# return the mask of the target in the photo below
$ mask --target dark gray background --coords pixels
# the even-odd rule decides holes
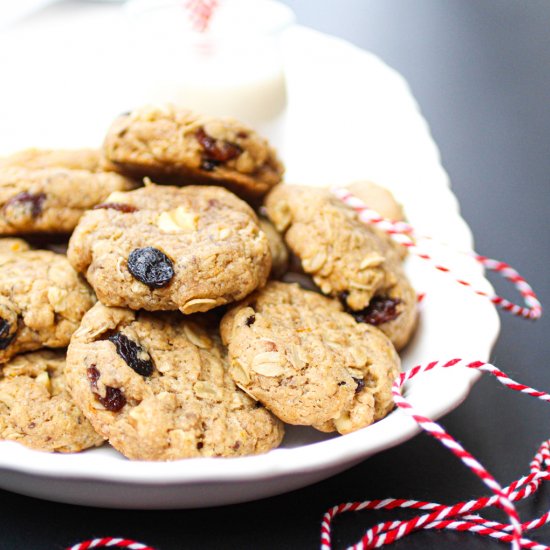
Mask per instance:
[[[375,53],[407,78],[441,150],[443,163],[449,173],[464,216],[475,234],[477,251],[514,264],[532,284],[544,303],[550,303],[547,268],[550,264],[549,238],[550,192],[550,1],[536,0],[287,0],[302,23],[343,37]],[[164,550],[187,548],[318,548],[321,515],[329,507],[340,502],[394,496],[450,503],[483,495],[488,491],[449,452],[423,434],[398,447],[382,453],[337,477],[291,494],[247,504],[209,510],[140,512],[102,510],[49,503],[0,491],[0,548],[56,549],[85,538],[103,535],[132,537]],[[484,376],[463,405],[443,419],[442,424],[494,473],[505,484],[525,473],[538,444],[550,435],[550,407],[502,388]],[[542,389],[550,390],[550,338],[548,317],[534,324],[502,314],[502,332],[491,360],[513,377]],[[418,533],[394,545],[396,549],[454,548],[485,549],[498,546],[469,534]],[[406,516],[402,513],[364,513],[343,515],[334,525],[335,549],[357,541],[366,527],[384,519]],[[549,509],[550,491],[545,486],[539,496],[519,507],[525,520]],[[550,545],[550,528],[544,528],[533,538]],[[498,284],[509,297],[515,297],[511,290]]]

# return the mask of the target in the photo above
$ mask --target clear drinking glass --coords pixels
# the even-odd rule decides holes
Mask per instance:
[[[285,79],[280,45],[282,34],[294,21],[294,14],[287,6],[272,0],[221,0],[213,15],[205,33],[194,30],[187,10],[182,1],[166,0],[132,0],[126,4],[133,54],[139,79],[135,100],[144,103],[156,103],[169,102],[207,114],[218,116],[232,116],[250,125],[278,145],[281,136],[287,100]]]

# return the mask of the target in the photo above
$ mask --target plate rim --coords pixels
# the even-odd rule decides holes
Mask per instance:
[[[193,484],[224,482],[230,483],[274,478],[326,469],[344,462],[353,462],[397,445],[409,439],[421,431],[420,427],[402,411],[396,410],[379,422],[350,434],[294,448],[281,448],[273,450],[266,454],[234,458],[193,458],[170,462],[132,461],[124,460],[119,463],[125,466],[114,470],[81,471],[81,464],[69,466],[72,471],[68,471],[66,462],[71,460],[71,454],[53,454],[29,449],[15,442],[0,441],[0,472],[15,472],[52,479],[99,481],[146,486]],[[434,420],[448,413],[462,403],[480,376],[482,372],[464,369],[460,389],[455,387],[454,399],[438,411],[430,414]],[[383,66],[384,70],[391,72],[407,91],[409,97],[415,102],[408,85],[402,76],[375,56],[342,39],[312,30],[298,27],[300,31],[304,30],[338,42]],[[453,219],[472,245],[473,239],[471,230],[461,215],[457,199],[453,193],[447,175],[445,188],[439,190],[448,197]],[[487,332],[484,356],[476,359],[487,360],[500,332],[500,320],[493,305],[487,300],[486,308],[491,310],[492,325],[484,328]],[[388,421],[402,423],[399,436],[383,437],[365,452],[363,444],[388,425]],[[345,456],[336,457],[323,451],[329,451],[341,441],[346,441]],[[281,455],[291,455],[293,459],[299,452],[309,461],[297,464],[291,460],[280,460]],[[98,466],[111,461],[109,456],[97,458]],[[426,138],[437,151],[437,147],[428,128]],[[416,114],[425,123],[417,105]],[[481,273],[479,279],[491,287]],[[143,467],[150,469],[146,472],[147,478],[143,477]],[[444,171],[439,154],[438,157],[439,166]],[[224,462],[224,470],[219,469],[220,462]],[[35,459],[48,456],[48,460]],[[185,466],[178,472],[180,465]],[[195,468],[198,463],[201,467]]]

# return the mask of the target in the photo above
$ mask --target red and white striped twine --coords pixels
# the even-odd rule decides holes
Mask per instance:
[[[218,0],[186,0],[183,5],[188,12],[192,28],[199,32],[205,32],[209,25],[213,14],[217,8],[219,3]]]
[[[530,473],[503,489],[490,473],[459,443],[434,421],[416,412],[412,406],[401,394],[405,383],[419,374],[438,368],[464,367],[488,372],[507,388],[550,402],[550,395],[514,381],[492,364],[479,361],[467,362],[461,359],[453,359],[444,363],[436,361],[423,365],[419,365],[401,374],[393,384],[392,392],[396,405],[411,415],[421,428],[437,439],[448,448],[492,490],[495,496],[482,498],[449,506],[429,502],[392,498],[340,504],[327,511],[323,517],[321,531],[321,550],[331,550],[331,522],[336,515],[350,511],[410,508],[428,512],[406,521],[388,521],[370,528],[358,542],[349,548],[355,550],[363,550],[388,545],[416,531],[423,529],[464,531],[490,537],[502,542],[509,542],[514,550],[525,549],[550,550],[550,546],[524,538],[523,533],[541,527],[550,521],[550,511],[529,522],[521,523],[513,503],[526,498],[537,491],[542,481],[550,479],[550,440],[544,441],[530,465]],[[473,513],[491,506],[499,506],[507,515],[511,523],[506,524],[490,521]]]
[[[455,278],[456,282],[463,286],[470,288],[475,294],[488,298],[492,303],[506,311],[523,318],[536,320],[542,316],[542,307],[532,288],[516,270],[504,262],[488,258],[473,251],[469,252],[460,252],[472,257],[490,271],[494,271],[513,284],[523,298],[525,306],[518,305],[500,296],[477,289],[469,282],[461,278]],[[386,232],[397,242],[403,246],[407,247],[410,252],[422,259],[432,263],[433,267],[439,271],[452,274],[452,270],[448,267],[440,264],[432,257],[420,249],[412,238],[413,236],[418,240],[431,238],[421,235],[417,235],[413,227],[405,222],[389,220],[380,216],[376,211],[371,209],[362,201],[346,189],[339,187],[334,187],[331,191],[338,198],[357,212],[360,220],[367,224],[373,225]]]
[[[132,550],[155,550],[153,547],[128,539],[109,537],[100,538],[92,539],[78,543],[66,549],[69,550],[86,550],[94,548],[124,548]]]
[[[511,543],[512,549],[550,550],[550,546],[534,541],[523,536],[525,532],[539,528],[550,522],[550,511],[531,521],[521,523],[513,503],[525,499],[536,492],[543,481],[550,480],[550,440],[543,442],[530,465],[530,473],[503,489],[494,478],[470,453],[437,423],[415,411],[411,404],[402,396],[402,390],[406,382],[422,373],[437,369],[464,367],[489,373],[507,388],[550,402],[550,395],[514,381],[492,364],[480,361],[468,362],[462,359],[453,359],[445,363],[434,361],[424,365],[418,365],[400,375],[393,384],[392,393],[396,405],[411,415],[418,425],[448,448],[491,489],[494,495],[452,505],[446,505],[424,501],[390,498],[340,504],[327,511],[323,517],[321,529],[321,550],[331,550],[331,524],[335,516],[346,512],[366,510],[392,510],[398,508],[420,510],[426,513],[409,520],[383,522],[367,530],[361,540],[351,546],[348,550],[364,550],[386,546],[416,531],[423,530],[451,530],[471,533],[492,538],[500,542]],[[72,546],[66,550],[87,550],[91,548],[111,547],[128,548],[132,550],[155,550],[149,546],[132,540],[108,537],[85,541]],[[511,523],[490,521],[476,514],[479,510],[498,505],[507,515]]]

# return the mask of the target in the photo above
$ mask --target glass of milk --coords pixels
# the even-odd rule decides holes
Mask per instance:
[[[231,116],[246,123],[268,138],[277,147],[281,146],[287,97],[280,42],[283,32],[294,23],[294,14],[287,6],[272,0],[220,0],[205,32],[195,31],[183,1],[167,0],[131,0],[126,6],[129,36],[134,68],[132,99],[135,103],[159,103],[170,102],[199,112],[216,116]]]

